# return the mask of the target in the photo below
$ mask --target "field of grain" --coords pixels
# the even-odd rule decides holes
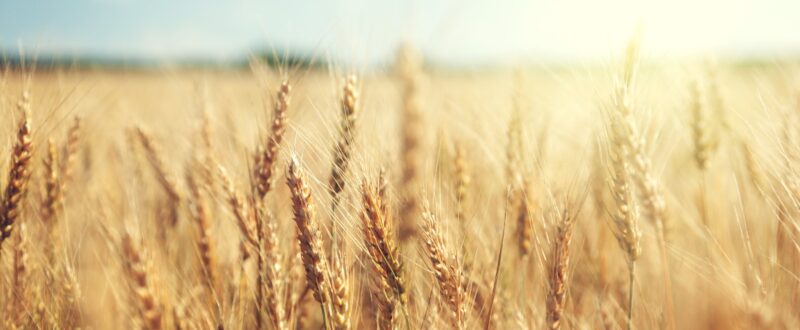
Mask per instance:
[[[0,184],[0,302],[2,328],[19,329],[322,329],[797,329],[800,325],[800,135],[800,117],[795,68],[788,62],[746,66],[722,61],[657,62],[638,57],[635,44],[615,61],[592,67],[525,67],[468,72],[431,70],[411,51],[399,53],[395,67],[370,72],[253,65],[251,70],[97,70],[8,67],[0,77]]]

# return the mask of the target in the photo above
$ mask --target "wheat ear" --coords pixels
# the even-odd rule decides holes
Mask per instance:
[[[286,116],[291,100],[290,96],[291,88],[289,82],[284,80],[276,94],[276,99],[274,102],[272,123],[271,128],[270,135],[262,152],[257,153],[254,171],[255,186],[258,196],[263,200],[274,185],[274,174],[280,147],[284,136],[287,118]]]
[[[547,296],[547,311],[548,323],[547,327],[551,329],[560,329],[564,311],[567,287],[568,274],[570,251],[570,245],[575,219],[573,215],[569,213],[569,211],[566,207],[562,212],[560,222],[556,234],[556,238],[553,242],[553,248],[551,256],[550,275],[548,276],[549,284],[549,292]]]
[[[168,196],[170,207],[170,214],[169,225],[174,228],[177,224],[179,215],[178,214],[179,207],[182,197],[175,179],[169,171],[160,151],[153,138],[150,134],[144,131],[141,127],[136,127],[136,133],[141,143],[145,150],[147,158],[156,174],[156,178]]]
[[[191,173],[186,175],[186,179],[190,194],[192,210],[192,214],[197,230],[197,235],[196,244],[200,257],[202,272],[205,286],[208,290],[209,302],[209,306],[213,306],[215,297],[221,293],[219,283],[219,279],[217,267],[217,262],[214,243],[211,236],[212,232],[211,223],[211,213],[208,205],[200,187]]]
[[[138,304],[137,308],[141,319],[146,329],[156,330],[162,328],[162,323],[163,313],[161,305],[156,299],[153,289],[152,278],[149,267],[140,250],[139,244],[135,243],[129,234],[125,233],[122,238],[122,248],[125,270],[131,282],[131,286],[135,300]]]
[[[406,301],[406,287],[402,264],[392,231],[391,213],[389,211],[385,193],[385,178],[382,171],[379,180],[379,187],[375,188],[366,182],[362,183],[362,199],[364,210],[362,214],[363,232],[364,239],[371,262],[373,270],[377,276],[376,281],[377,291],[373,294],[378,300],[381,314],[379,328],[384,329],[390,329],[394,326],[398,304],[405,305]]]
[[[316,301],[320,303],[324,319],[329,314],[326,307],[330,290],[327,275],[329,270],[317,221],[311,192],[306,182],[305,175],[296,157],[292,155],[287,172],[287,184],[291,192],[293,213],[297,231],[297,238],[306,275],[307,283],[311,290]]]
[[[356,133],[356,121],[358,113],[358,106],[359,94],[357,88],[357,78],[352,75],[348,77],[344,88],[340,107],[342,116],[339,131],[339,138],[334,148],[333,157],[333,165],[329,182],[332,200],[332,209],[335,210],[339,202],[339,197],[345,186],[345,176],[348,169]]]
[[[284,287],[284,279],[282,258],[277,233],[277,224],[273,215],[265,209],[259,211],[261,215],[259,240],[261,241],[259,263],[258,267],[263,283],[267,314],[273,323],[274,327],[279,330],[288,329],[286,315],[283,291]],[[259,204],[262,209],[264,204]]]
[[[77,157],[80,140],[81,118],[76,116],[73,120],[73,122],[67,133],[67,140],[65,144],[62,148],[62,157],[59,164],[60,166],[61,190],[62,196],[66,191],[68,186],[67,185],[72,178],[73,174],[75,159]]]
[[[455,218],[462,226],[463,231],[466,231],[465,218],[465,210],[467,206],[467,193],[471,180],[468,166],[466,158],[466,153],[462,144],[458,143],[455,147],[454,164],[455,187],[456,207]],[[466,234],[465,232],[461,234]]]
[[[533,223],[535,216],[535,203],[530,186],[530,182],[527,178],[522,184],[522,189],[516,190],[519,195],[517,199],[518,205],[518,210],[516,215],[517,225],[517,232],[516,230],[519,251],[521,257],[525,258],[529,256],[531,253],[533,241]]]
[[[31,127],[29,118],[30,110],[30,105],[29,94],[24,93],[18,105],[18,109],[24,115],[18,127],[15,145],[13,151],[11,164],[0,211],[0,249],[4,240],[10,237],[14,227],[15,222],[20,214],[21,201],[25,194],[28,182],[30,178],[30,161],[32,153]]]
[[[346,330],[351,328],[351,313],[349,301],[350,297],[350,277],[344,261],[344,246],[341,246],[333,252],[331,267],[331,320],[334,329],[339,330]]]
[[[45,167],[44,178],[44,197],[41,204],[41,210],[42,220],[50,226],[53,226],[52,222],[57,220],[57,213],[59,209],[61,200],[61,189],[62,185],[59,182],[59,171],[58,156],[54,142],[51,138],[48,142],[48,152],[43,162]]]
[[[446,246],[444,241],[439,222],[430,210],[430,207],[426,202],[423,208],[423,229],[422,242],[431,265],[434,274],[441,298],[450,311],[449,318],[453,327],[460,329],[464,327],[465,303],[465,293],[462,285],[464,282],[462,273],[455,257]]]

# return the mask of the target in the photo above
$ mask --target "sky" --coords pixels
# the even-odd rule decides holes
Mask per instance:
[[[429,58],[449,63],[491,63],[524,60],[559,61],[604,60],[619,52],[637,28],[641,28],[644,51],[654,57],[709,56],[724,57],[764,57],[800,55],[800,0],[549,0],[409,0],[284,0],[229,0],[225,1],[149,0],[0,0],[0,49],[17,50],[20,46],[28,52],[71,56],[90,55],[119,59],[178,60],[187,58],[217,60],[239,59],[258,49],[291,49],[350,64],[363,65],[388,61],[400,42],[410,42]]]

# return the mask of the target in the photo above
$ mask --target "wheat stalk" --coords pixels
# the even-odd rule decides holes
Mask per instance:
[[[416,218],[419,212],[419,202],[417,198],[419,175],[421,165],[422,117],[419,95],[419,77],[420,65],[419,60],[411,48],[405,47],[398,55],[398,71],[403,84],[402,98],[403,102],[401,128],[401,155],[402,173],[400,186],[401,200],[399,237],[402,242],[410,240],[417,232]]]
[[[521,86],[517,86],[511,115],[509,119],[507,130],[506,159],[506,186],[510,187],[513,191],[518,185],[522,184],[523,179],[521,173],[523,148],[522,133],[522,113],[521,96],[519,90]]]

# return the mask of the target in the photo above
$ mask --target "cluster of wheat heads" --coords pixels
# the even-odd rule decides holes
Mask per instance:
[[[765,104],[784,95],[762,87],[760,97],[739,79],[724,78],[722,69],[707,64],[679,88],[655,88],[642,83],[636,41],[632,43],[617,72],[582,111],[587,120],[568,114],[564,119],[529,110],[528,103],[549,107],[526,94],[527,79],[518,73],[510,83],[486,82],[470,87],[470,77],[437,77],[424,69],[416,53],[405,47],[398,57],[397,71],[385,78],[346,76],[332,81],[305,72],[293,78],[254,64],[254,76],[270,81],[263,112],[233,111],[238,107],[252,109],[252,95],[239,92],[253,81],[229,76],[202,95],[173,84],[160,84],[156,99],[143,97],[152,78],[72,73],[123,86],[108,95],[76,99],[47,73],[32,75],[7,71],[0,79],[0,103],[9,132],[2,165],[0,216],[0,268],[2,328],[355,329],[467,329],[798,328],[800,304],[800,198],[797,131],[800,121],[791,101],[761,119],[735,103],[749,98]],[[161,104],[170,107],[189,102],[193,121],[149,108]],[[74,113],[92,106],[142,109],[137,111]],[[441,101],[457,96],[458,114]],[[678,98],[679,110],[657,106]],[[554,92],[540,99],[577,99]],[[491,110],[471,112],[469,106],[480,104]],[[502,94],[489,85],[514,91]],[[326,93],[312,87],[326,83]],[[672,112],[647,111],[654,107]]]

